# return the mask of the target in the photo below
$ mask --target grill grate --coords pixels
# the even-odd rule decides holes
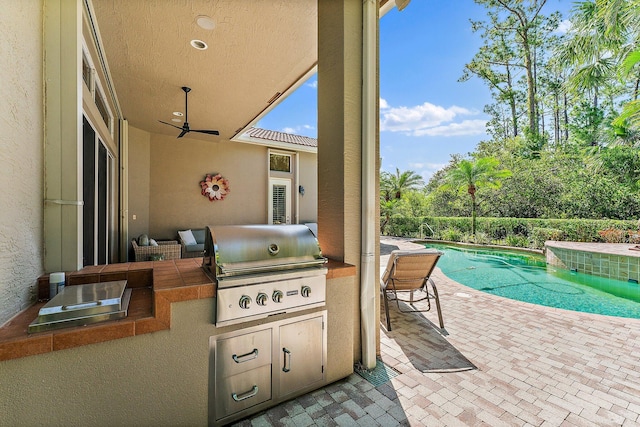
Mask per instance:
[[[381,359],[377,359],[375,368],[371,370],[364,369],[360,364],[355,367],[355,372],[370,383],[376,387],[381,385],[387,382],[392,378],[399,376],[400,372],[391,367],[386,365]]]

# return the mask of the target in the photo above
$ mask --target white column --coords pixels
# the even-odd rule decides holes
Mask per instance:
[[[379,257],[376,250],[379,241],[378,228],[379,221],[377,188],[378,174],[376,165],[378,140],[378,73],[378,8],[376,0],[365,0],[363,6],[363,52],[362,73],[363,79],[362,96],[362,231],[361,268],[360,301],[362,353],[362,365],[368,369],[373,369],[376,364],[376,345],[379,327],[379,300],[375,297],[379,296]]]
[[[82,267],[82,187],[81,183],[82,153],[82,81],[81,73],[82,55],[81,27],[82,17],[82,0],[45,0],[44,5],[45,16],[44,21],[45,129],[44,147],[45,155],[44,195],[45,271],[73,271]]]

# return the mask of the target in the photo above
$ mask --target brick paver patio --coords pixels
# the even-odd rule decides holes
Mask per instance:
[[[640,426],[640,319],[626,319],[574,312],[522,303],[473,290],[448,279],[438,270],[434,275],[440,294],[445,325],[444,332],[437,328],[437,313],[402,314],[391,304],[392,331],[388,333],[381,324],[381,356],[383,363],[401,373],[377,388],[358,374],[239,422],[237,426],[377,426],[411,425],[425,426]],[[413,244],[397,239],[386,239],[381,242],[382,266],[386,265],[385,253],[394,247],[411,248]]]

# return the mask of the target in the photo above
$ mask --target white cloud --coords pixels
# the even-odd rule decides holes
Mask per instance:
[[[389,106],[386,100],[382,98],[380,98],[379,103],[379,108],[382,109],[388,109],[389,107]]]
[[[316,89],[318,85],[318,83],[317,79],[311,82],[306,84],[306,86]]]
[[[436,171],[446,166],[446,164],[438,163],[411,163],[410,161],[409,166],[412,170],[421,169],[423,169],[431,171]]]
[[[571,30],[572,26],[572,24],[570,20],[566,19],[560,22],[558,27],[554,32],[554,33],[559,34],[565,34]]]
[[[460,122],[453,121],[460,116],[477,114],[478,113],[462,107],[454,106],[447,108],[426,102],[424,104],[411,107],[391,107],[385,102],[386,108],[381,114],[380,131],[400,132],[414,136],[453,136],[482,134],[485,130],[485,120],[464,120]],[[383,104],[381,98],[381,109]]]
[[[301,125],[293,127],[285,127],[281,129],[281,132],[298,135],[307,136],[308,136],[314,132],[307,132],[309,131],[313,131],[316,129],[314,126],[307,124],[303,124],[305,125]],[[314,137],[316,136],[311,136]]]
[[[451,123],[444,125],[424,129],[420,129],[413,132],[413,136],[453,136],[476,135],[480,135],[486,133],[486,120],[464,120],[459,123]]]
[[[427,183],[434,174],[438,171],[442,169],[448,165],[445,163],[429,163],[413,162],[409,162],[408,165],[410,169],[414,171],[422,177],[424,182]]]

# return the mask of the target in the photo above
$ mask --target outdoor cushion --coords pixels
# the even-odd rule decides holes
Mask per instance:
[[[185,232],[178,231],[182,247],[182,258],[188,258],[197,257],[202,255],[204,251],[206,232],[206,228],[189,229],[188,231],[194,239],[191,241],[186,240],[183,234]]]
[[[149,239],[147,235],[145,234],[143,234],[138,237],[138,241],[137,242],[139,246],[148,246],[149,244]]]
[[[186,248],[187,252],[199,252],[199,253],[204,251],[204,243],[200,244],[188,245],[186,245]]]
[[[178,233],[180,237],[186,246],[188,246],[197,244],[197,242],[192,232],[193,231],[189,229],[189,230],[182,231],[178,231]]]
[[[197,244],[201,245],[200,244],[204,245],[205,239],[205,234],[206,230],[204,229],[194,229],[193,228],[192,233],[197,243]]]

